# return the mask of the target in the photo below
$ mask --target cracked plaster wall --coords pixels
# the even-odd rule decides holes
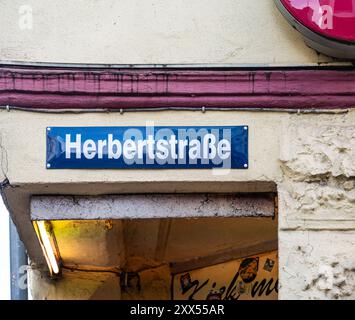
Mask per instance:
[[[346,115],[292,116],[287,126],[284,127],[280,161],[283,174],[283,181],[278,185],[279,197],[279,229],[280,299],[355,299],[355,116],[355,112]]]
[[[155,115],[156,124],[171,125],[177,123],[221,125],[229,123],[250,125],[251,168],[242,172],[234,169],[228,176],[217,176],[207,175],[196,170],[188,171],[188,178],[183,171],[171,172],[176,181],[170,185],[165,183],[166,190],[174,190],[174,183],[188,181],[181,190],[193,185],[189,191],[199,191],[204,184],[194,182],[211,182],[216,192],[231,182],[248,182],[248,188],[253,188],[262,182],[273,182],[277,184],[279,197],[279,255],[280,299],[355,299],[354,269],[355,265],[355,205],[354,201],[355,169],[355,111],[346,114],[320,115],[291,115],[283,113],[239,113],[209,112],[205,114],[164,112]],[[46,172],[44,165],[44,129],[48,123],[48,116],[13,111],[0,113],[0,127],[2,168],[11,182],[15,181],[17,188],[10,189],[13,194],[11,204],[20,217],[25,213],[15,192],[22,192],[23,198],[28,192],[32,193],[50,189],[50,192],[75,194],[75,181],[80,186],[81,194],[92,192],[89,181],[108,189],[106,193],[112,193],[109,184],[99,185],[100,181],[104,180],[113,184],[117,181],[125,182],[131,181],[130,192],[139,189],[142,182],[157,181],[171,181],[172,176],[168,177],[160,172],[144,172],[134,171],[117,172],[110,170],[101,173],[80,171],[66,172]],[[144,124],[146,118],[152,114],[140,113],[132,113],[123,115],[65,115],[51,116],[51,124],[56,125],[81,125],[118,124],[123,125]],[[58,286],[52,297],[62,297],[64,294]],[[41,180],[46,189],[39,189]],[[31,123],[31,126],[20,127],[24,123]],[[24,153],[28,155],[27,160],[20,156]],[[160,188],[149,191],[159,192]]]

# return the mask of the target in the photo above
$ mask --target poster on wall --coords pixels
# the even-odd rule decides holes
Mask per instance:
[[[181,273],[174,275],[172,281],[172,300],[274,300],[278,299],[278,251],[273,251],[227,262]]]

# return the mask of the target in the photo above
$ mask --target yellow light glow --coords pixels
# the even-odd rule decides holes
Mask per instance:
[[[43,249],[47,263],[48,263],[50,268],[54,274],[58,274],[60,270],[59,269],[58,263],[49,237],[48,234],[47,229],[46,231],[45,221],[37,221],[36,223],[38,227],[39,236],[42,241]]]

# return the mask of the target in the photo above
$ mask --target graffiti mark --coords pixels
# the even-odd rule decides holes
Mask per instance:
[[[190,300],[226,300],[233,301],[243,299],[277,299],[278,290],[277,267],[277,251],[271,253],[240,259],[216,265],[190,271],[190,272],[178,275],[173,278],[174,284],[173,283],[174,293],[174,298],[181,300],[187,299]],[[259,265],[264,267],[259,269]]]

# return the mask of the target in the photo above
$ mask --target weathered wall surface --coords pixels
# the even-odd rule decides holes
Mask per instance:
[[[156,267],[146,269],[139,272],[140,282],[140,291],[135,288],[129,288],[121,290],[121,300],[169,300],[171,297],[170,287],[171,283],[171,276],[170,269],[168,264],[163,264]]]
[[[2,139],[3,155],[3,167],[4,173],[13,185],[21,184],[70,183],[92,183],[105,181],[105,184],[114,183],[130,183],[185,181],[237,182],[256,181],[264,182],[277,181],[282,176],[277,160],[279,152],[279,142],[281,126],[281,120],[287,118],[288,114],[245,112],[218,112],[210,111],[203,113],[199,111],[133,112],[127,112],[122,115],[118,113],[54,114],[35,113],[0,110],[0,139]],[[249,161],[249,170],[232,170],[226,174],[220,174],[213,170],[188,170],[188,175],[185,170],[169,170],[169,175],[163,170],[47,170],[45,164],[46,126],[145,126],[146,124],[158,126],[178,126],[182,124],[189,126],[205,126],[249,125],[249,139],[252,150]],[[162,192],[168,192],[163,187]],[[201,188],[200,184],[194,188]],[[145,187],[143,192],[148,192]]]
[[[355,112],[348,115],[328,116],[323,115],[315,116],[291,116],[289,125],[283,132],[284,138],[281,147],[281,167],[283,171],[283,181],[278,185],[280,203],[279,214],[280,292],[280,299],[355,299],[355,293],[355,126]]]
[[[355,154],[355,113],[332,115],[290,115],[286,113],[238,112],[172,112],[111,114],[53,115],[0,111],[0,181],[8,180],[10,184],[4,192],[32,259],[39,261],[42,256],[29,219],[29,199],[32,194],[79,194],[84,195],[154,192],[247,192],[274,191],[277,184],[279,195],[279,231],[280,299],[355,298]],[[7,32],[0,32],[0,61],[126,64],[192,64],[196,63],[288,66],[295,65],[314,65],[334,63],[332,59],[319,55],[305,45],[300,35],[287,24],[275,7],[272,0],[212,0],[207,3],[203,0],[100,1],[38,0],[0,2],[0,29]],[[168,172],[149,170],[107,170],[103,171],[57,170],[49,171],[45,169],[45,126],[145,125],[146,120],[154,120],[156,125],[230,125],[247,124],[250,128],[250,166],[248,170],[233,170],[227,175],[217,175],[197,170],[173,170]],[[52,282],[33,269],[30,281],[33,297],[40,299],[78,298],[83,299],[106,297],[109,293],[113,299],[121,297],[116,275],[99,275],[76,272],[66,272],[63,281]],[[147,272],[145,287],[153,291],[145,297],[156,297],[155,285],[161,289],[165,299],[167,291],[160,277],[166,277],[166,269]]]
[[[109,0],[98,1],[90,0],[71,1],[67,0],[54,0],[49,2],[44,0],[15,0],[0,2],[0,30],[6,30],[0,34],[0,60],[8,60],[44,62],[124,64],[188,64],[192,63],[286,65],[314,65],[333,60],[320,55],[305,45],[301,37],[283,18],[276,8],[272,0],[208,0],[152,0],[148,1],[132,0],[117,1]]]
[[[354,252],[355,240],[355,231],[333,230],[314,231],[310,230],[296,231],[279,231],[279,251],[281,254],[279,257],[279,278],[280,282],[279,299],[355,299],[355,256]]]
[[[46,274],[34,268],[28,270],[28,282],[30,294],[34,300],[116,300],[121,300],[120,282],[118,274],[103,272],[89,272],[64,270],[62,279],[52,280],[46,276]]]
[[[31,223],[29,208],[31,195],[59,194],[66,195],[95,195],[132,193],[237,192],[276,192],[275,182],[281,179],[281,171],[277,162],[279,151],[280,124],[282,119],[287,118],[288,114],[241,112],[209,112],[203,113],[199,111],[181,112],[177,111],[161,112],[128,112],[121,115],[117,113],[50,114],[13,111],[8,112],[3,110],[0,112],[1,170],[1,181],[8,179],[10,185],[5,190],[5,195],[21,235],[27,244],[27,248],[31,258],[37,262],[45,263]],[[206,125],[238,125],[248,124],[250,129],[250,143],[253,147],[248,170],[233,170],[222,175],[210,170],[169,170],[169,174],[164,170],[47,170],[45,164],[45,134],[47,126],[145,126],[148,120],[156,125],[171,126],[184,124],[201,126]]]
[[[34,194],[90,194],[130,192],[200,192],[208,186],[210,192],[242,191],[266,190],[264,183],[277,184],[279,196],[279,257],[280,299],[340,299],[355,298],[355,185],[355,128],[355,111],[339,114],[302,115],[282,113],[242,112],[180,112],[174,111],[154,113],[154,121],[158,125],[175,125],[183,122],[187,125],[210,125],[245,124],[250,126],[250,169],[243,171],[233,170],[227,175],[218,176],[195,170],[185,171],[171,170],[168,175],[160,171],[140,171],[136,170],[116,171],[83,171],[77,170],[47,171],[45,167],[45,126],[50,125],[72,126],[83,125],[145,125],[146,118],[153,117],[151,113],[56,115],[35,114],[16,111],[1,111],[0,118],[2,172],[17,188],[6,188],[13,210],[29,220],[29,213],[23,208],[29,208],[29,195]],[[37,292],[34,297],[52,297],[64,297],[67,287],[45,283],[51,291],[44,291],[44,296]],[[22,230],[31,253],[35,256],[37,249],[30,245],[37,240],[28,238],[32,231],[23,223]],[[79,293],[82,298],[88,298],[88,294]],[[230,187],[230,183],[242,183],[237,186]],[[163,283],[158,279],[158,285]]]

